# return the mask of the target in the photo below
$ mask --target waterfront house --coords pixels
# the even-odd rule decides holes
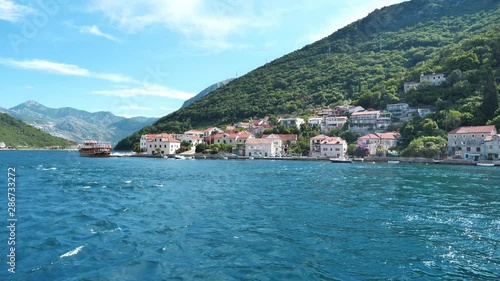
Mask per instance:
[[[150,155],[155,155],[159,153],[163,155],[174,154],[180,147],[180,141],[176,139],[171,135],[166,133],[160,134],[150,134],[141,136],[141,145],[140,143],[141,150],[145,152]]]
[[[497,135],[497,131],[494,125],[490,125],[486,126],[482,126],[460,127],[452,131],[448,132],[448,154],[456,158],[469,159],[475,160],[475,161],[488,158],[487,151],[485,147],[486,139],[495,135]]]
[[[485,155],[487,156],[487,159],[494,160],[499,160],[500,158],[500,134],[496,134],[491,136],[486,136],[485,141],[484,147],[485,151]]]
[[[370,155],[372,156],[377,154],[377,152],[383,152],[387,151],[396,146],[399,138],[400,138],[400,134],[396,132],[388,132],[384,133],[376,133],[368,134],[358,138],[358,145],[359,145],[368,149]]]
[[[342,158],[346,157],[347,150],[347,146],[348,146],[346,141],[339,137],[331,137],[324,135],[320,135],[310,139],[310,153],[312,157],[323,157],[338,158]]]
[[[288,153],[288,151],[289,147],[293,145],[297,142],[298,136],[295,134],[270,134],[268,135],[262,135],[263,140],[264,139],[273,139],[275,142],[274,147],[275,145],[275,154],[283,155]]]
[[[246,141],[245,146],[245,155],[251,157],[269,157],[273,155],[275,155],[276,148],[274,147],[275,143],[274,139],[267,138],[261,139],[253,138],[251,138]]]

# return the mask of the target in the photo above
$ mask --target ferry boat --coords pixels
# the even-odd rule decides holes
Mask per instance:
[[[94,140],[87,140],[83,142],[85,143],[79,145],[78,148],[80,155],[80,156],[93,157],[109,157],[111,153],[111,147],[110,143],[100,143]]]

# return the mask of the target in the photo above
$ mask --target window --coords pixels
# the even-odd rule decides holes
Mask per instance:
[[[469,147],[467,147],[467,152],[470,152],[471,150],[471,148]]]
[[[483,138],[486,136],[483,134],[480,136]]]
[[[462,135],[464,139],[466,136],[465,134]]]
[[[476,150],[476,152],[481,152],[481,147],[477,147]]]
[[[454,135],[454,138],[457,138],[457,135]]]
[[[472,137],[473,138],[476,136],[473,134]]]

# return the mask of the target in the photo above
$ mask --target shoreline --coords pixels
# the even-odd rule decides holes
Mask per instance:
[[[374,156],[372,157],[367,157],[362,160],[354,161],[356,163],[388,163],[388,161],[398,161],[399,163],[412,164],[426,164],[424,165],[432,164],[455,165],[463,165],[476,166],[477,163],[490,163],[500,167],[500,161],[492,162],[494,161],[477,161],[462,159],[448,159],[438,160],[431,158],[394,157],[378,157]],[[185,156],[200,160],[265,160],[288,161],[330,161],[330,157],[310,157],[304,156],[282,157],[260,157],[238,156],[227,156],[215,154],[192,154],[190,155],[182,155]],[[133,157],[156,158],[160,159],[164,157],[160,156],[157,156],[141,154],[137,154],[133,155],[111,155],[111,157]],[[174,160],[174,155],[167,155],[169,160],[170,159]]]

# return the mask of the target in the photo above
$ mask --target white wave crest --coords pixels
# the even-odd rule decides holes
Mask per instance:
[[[68,257],[78,254],[84,247],[85,246],[80,246],[76,248],[68,252],[67,252],[60,256],[60,258]]]

